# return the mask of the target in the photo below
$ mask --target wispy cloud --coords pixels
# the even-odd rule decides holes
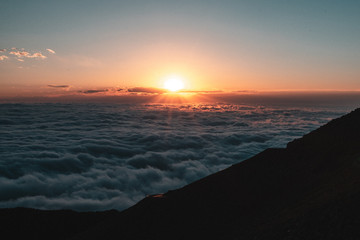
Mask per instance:
[[[133,87],[135,88],[130,88],[129,87],[128,92],[141,93],[164,93],[168,91],[164,89],[154,88],[138,87]]]
[[[48,85],[48,87],[55,88],[68,88],[71,86],[67,85]]]
[[[45,59],[48,57],[40,51],[26,50],[23,48],[19,48],[11,47],[13,48],[4,49],[0,49],[0,52],[7,55],[2,55],[0,58],[0,60],[9,59],[14,58],[20,62],[24,62],[26,58],[33,59]],[[46,49],[47,52],[51,54],[55,54],[55,51],[51,49]]]
[[[54,90],[52,91],[61,92],[65,91],[68,92],[70,90],[71,86],[69,85],[64,84],[60,85],[51,84],[47,85],[47,88],[50,88]]]
[[[8,59],[8,57],[4,55],[1,55],[0,57],[0,61],[7,59]]]
[[[18,57],[25,57],[29,56],[30,53],[26,51],[12,51],[8,54],[14,55]]]
[[[39,52],[35,53],[26,57],[30,58],[36,58],[43,59],[48,58],[46,56]]]
[[[182,90],[179,92],[186,93],[221,93],[224,91],[220,90],[200,90],[198,91],[194,90]]]
[[[91,94],[96,93],[103,93],[108,91],[108,89],[100,89],[98,90],[89,90],[79,91],[79,93]]]
[[[46,50],[51,53],[54,54],[55,54],[57,53],[53,50],[48,48]]]

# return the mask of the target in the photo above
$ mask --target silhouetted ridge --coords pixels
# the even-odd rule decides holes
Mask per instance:
[[[356,150],[360,142],[360,138],[359,134],[360,130],[360,109],[358,108],[350,113],[339,118],[333,120],[308,134],[305,135],[301,138],[288,143],[288,148],[293,148],[307,150],[305,149],[316,151],[322,151],[325,149],[332,149],[337,151],[352,150],[352,149]]]
[[[87,224],[88,228],[72,233],[72,239],[219,239],[315,239],[360,239],[360,110],[358,109],[349,114],[332,121],[299,139],[293,141],[284,149],[268,149],[249,159],[186,186],[180,189],[147,197],[134,206],[120,213],[113,214],[105,213],[97,213],[104,218],[93,224]],[[71,221],[81,220],[80,215],[73,214]],[[49,235],[41,235],[37,239],[50,239]],[[60,219],[55,214],[48,218]],[[71,229],[63,225],[64,232]],[[66,240],[69,235],[63,235]]]

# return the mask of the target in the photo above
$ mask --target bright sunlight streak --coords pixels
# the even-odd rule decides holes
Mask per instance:
[[[182,80],[180,78],[176,77],[172,77],[165,80],[164,84],[164,88],[170,91],[175,92],[180,90],[184,88],[184,84]]]

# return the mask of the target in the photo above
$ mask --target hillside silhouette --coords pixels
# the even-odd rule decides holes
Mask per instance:
[[[71,211],[45,211],[21,208],[0,210],[0,222],[3,234],[9,233],[13,238],[42,239],[177,239],[297,239],[360,239],[360,108],[335,120],[300,138],[290,142],[284,149],[268,149],[249,159],[176,190],[147,197],[132,207],[122,212],[112,211],[93,213],[79,213]]]

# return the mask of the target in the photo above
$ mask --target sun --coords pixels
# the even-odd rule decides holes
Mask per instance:
[[[173,77],[166,79],[164,83],[164,88],[170,91],[175,92],[180,90],[184,88],[184,84],[182,80],[180,78],[176,77]]]

